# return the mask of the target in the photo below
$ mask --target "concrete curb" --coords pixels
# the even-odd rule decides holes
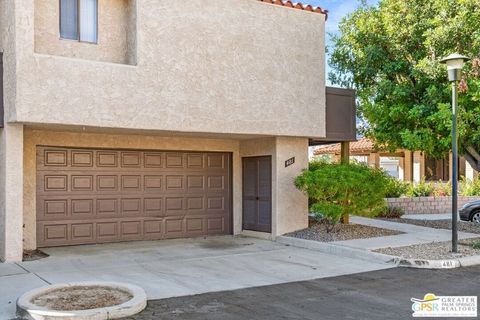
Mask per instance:
[[[389,263],[402,267],[432,269],[448,269],[471,266],[480,265],[480,255],[453,259],[439,260],[413,259],[408,259],[401,257],[388,255],[370,251],[344,246],[329,243],[284,236],[280,236],[276,238],[276,242],[286,245],[317,251],[340,256],[365,260],[370,262]]]
[[[79,283],[58,284],[47,286],[32,290],[22,295],[17,301],[17,315],[18,319],[37,320],[99,320],[118,319],[136,314],[145,309],[147,302],[147,297],[145,291],[141,288],[137,286],[129,284],[114,282],[83,282]],[[41,294],[47,293],[51,291],[72,286],[109,287],[129,292],[133,297],[131,300],[119,305],[109,307],[77,311],[57,311],[35,305],[31,302],[34,298]]]
[[[453,259],[439,260],[415,259],[407,259],[399,257],[395,257],[397,264],[401,267],[420,268],[427,269],[449,269],[472,266],[480,265],[480,255],[475,255],[477,256],[472,256]]]
[[[369,262],[388,263],[396,264],[399,262],[392,256],[360,249],[337,245],[329,243],[284,236],[278,236],[275,240],[279,243],[292,246],[318,251],[326,253],[350,258],[354,258],[369,261]]]

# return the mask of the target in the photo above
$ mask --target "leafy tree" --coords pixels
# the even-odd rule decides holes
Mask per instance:
[[[440,58],[456,51],[476,59],[466,65],[464,78],[461,85],[459,133],[460,145],[464,147],[470,146],[480,151],[480,37],[480,0],[380,0],[377,6],[364,5],[345,18],[340,25],[340,34],[333,37],[331,63],[333,70],[328,77],[335,84],[357,89],[359,116],[364,119],[366,124],[360,129],[365,135],[374,139],[379,146],[390,150],[401,149],[424,151],[435,157],[443,157],[449,152],[451,144],[451,123],[450,88],[447,80],[445,66],[439,63]]]
[[[311,209],[314,213],[320,213],[326,215],[333,225],[341,215],[344,223],[348,223],[348,215],[352,214],[364,216],[374,216],[380,212],[385,206],[385,196],[387,192],[389,176],[386,172],[381,169],[377,169],[371,168],[363,164],[353,163],[347,164],[331,163],[318,161],[311,163],[310,167],[295,179],[295,184],[297,188],[307,193],[310,199]]]

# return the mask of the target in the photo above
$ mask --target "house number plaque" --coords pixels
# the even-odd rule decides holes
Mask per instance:
[[[295,157],[293,157],[285,161],[285,166],[286,168],[294,164],[295,162]]]

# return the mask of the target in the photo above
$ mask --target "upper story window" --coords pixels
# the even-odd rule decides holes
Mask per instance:
[[[60,35],[62,39],[77,40],[83,42],[97,43],[98,33],[98,0],[60,0]]]

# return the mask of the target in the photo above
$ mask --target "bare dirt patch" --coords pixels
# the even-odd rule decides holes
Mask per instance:
[[[57,311],[77,311],[94,309],[108,307],[122,304],[132,299],[134,297],[128,292],[114,288],[91,286],[73,286],[70,287],[54,290],[36,297],[31,301],[35,305]]]
[[[49,255],[42,251],[37,249],[38,250],[25,250],[23,253],[23,261],[34,261],[49,257]]]
[[[480,238],[474,238],[476,239],[460,240],[458,244],[458,253],[451,252],[451,241],[441,242],[435,242],[424,244],[393,248],[384,248],[373,251],[384,254],[402,257],[408,259],[420,259],[433,260],[452,259],[476,255],[480,255],[480,249],[475,249],[472,245],[480,242]]]
[[[402,234],[402,232],[374,227],[357,224],[341,225],[336,226],[335,231],[327,234],[325,226],[323,223],[313,223],[309,228],[287,234],[287,236],[309,240],[313,240],[323,242],[341,241],[346,240],[361,239],[378,237]]]

